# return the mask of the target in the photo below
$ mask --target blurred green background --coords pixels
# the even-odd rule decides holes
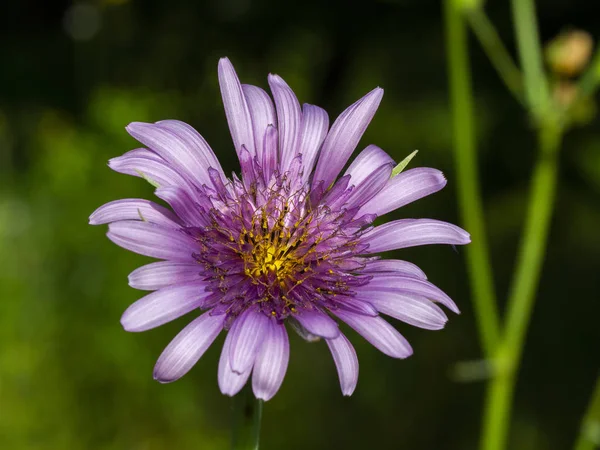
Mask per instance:
[[[116,247],[104,237],[105,227],[88,227],[87,218],[96,207],[115,198],[152,197],[152,187],[142,180],[111,172],[106,160],[138,146],[123,128],[130,122],[178,118],[195,126],[210,143],[227,170],[238,170],[222,106],[216,72],[218,57],[229,56],[243,81],[266,87],[266,74],[274,71],[286,79],[301,100],[326,107],[332,119],[348,105],[378,84],[386,89],[383,103],[361,144],[375,143],[399,160],[415,149],[421,150],[411,164],[442,168],[449,180],[446,190],[394,213],[391,217],[429,217],[458,222],[441,4],[432,0],[387,0],[358,3],[314,0],[279,2],[265,0],[149,1],[110,0],[91,2],[24,0],[5,3],[0,19],[0,419],[0,449],[228,449],[231,399],[220,395],[215,378],[222,337],[187,376],[174,384],[162,385],[152,380],[152,369],[158,354],[189,318],[140,334],[124,333],[118,321],[123,310],[144,293],[127,287],[127,274],[149,260]],[[395,323],[412,343],[416,354],[404,362],[387,358],[350,331],[360,359],[361,373],[357,390],[351,398],[342,398],[334,365],[324,343],[306,344],[293,335],[290,367],[280,392],[264,409],[262,449],[472,449],[477,447],[484,387],[481,382],[461,383],[451,376],[456,363],[481,358],[465,271],[463,250],[442,246],[402,250],[393,256],[414,261],[461,306],[462,315],[452,317],[444,331],[430,332]],[[567,134],[562,151],[558,198],[542,278],[518,382],[510,449],[567,449],[572,444],[599,366],[600,170],[600,125],[594,121]],[[535,144],[528,117],[506,91],[475,40],[471,41],[481,176],[498,293],[505,298],[520,233]],[[569,24],[600,37],[600,22],[592,0],[547,0],[538,3],[542,39],[547,42]],[[489,1],[487,10],[511,51],[514,47],[509,7],[506,1]]]

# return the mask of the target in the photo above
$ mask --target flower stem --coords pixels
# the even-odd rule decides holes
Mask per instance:
[[[262,415],[262,411],[263,401],[254,397],[250,383],[249,383],[232,399],[233,405],[232,438],[232,450],[259,450],[259,445],[260,430]]]
[[[477,7],[467,11],[466,16],[472,29],[498,74],[508,89],[519,102],[524,103],[522,85],[522,76],[519,69],[503,44],[495,28],[481,7]]]
[[[520,247],[516,269],[508,304],[508,310],[504,334],[495,359],[497,366],[497,373],[490,383],[486,400],[481,446],[482,450],[502,450],[506,448],[508,430],[517,371],[523,350],[526,333],[534,303],[535,296],[545,252],[546,243],[554,201],[557,179],[557,156],[562,136],[562,130],[554,121],[543,125],[539,132],[539,143],[540,149],[537,163],[532,176],[532,183],[524,233]]]
[[[580,433],[573,450],[593,450],[600,446],[600,374],[597,379],[592,398],[581,424]]]
[[[569,116],[571,110],[577,106],[581,100],[590,97],[594,94],[600,83],[600,48],[595,53],[590,64],[577,83],[577,89],[575,98],[565,112],[565,116]]]
[[[445,16],[447,36],[447,48],[454,140],[455,160],[458,184],[459,204],[463,223],[472,236],[472,242],[466,249],[468,270],[481,343],[485,354],[488,358],[493,355],[497,344],[499,333],[499,316],[495,297],[491,267],[485,229],[482,203],[478,178],[473,107],[473,98],[468,57],[467,36],[467,27],[456,0],[445,0]]]
[[[524,87],[527,104],[533,117],[539,120],[546,114],[550,113],[551,103],[549,88],[543,67],[542,53],[538,30],[534,0],[512,0],[513,19],[515,26],[517,44],[519,52],[519,57],[523,74]]]

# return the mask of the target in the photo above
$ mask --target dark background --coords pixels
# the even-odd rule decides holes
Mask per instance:
[[[230,399],[221,395],[215,382],[221,338],[185,378],[168,386],[152,381],[152,367],[161,350],[189,318],[143,334],[124,333],[118,321],[123,310],[144,293],[128,288],[126,274],[148,260],[114,246],[104,236],[105,228],[87,226],[88,215],[98,206],[113,199],[152,196],[152,188],[143,181],[112,172],[105,161],[137,146],[123,128],[130,122],[178,118],[191,124],[204,134],[227,170],[238,170],[220,98],[216,72],[218,57],[229,56],[243,81],[265,87],[268,71],[282,75],[302,101],[322,105],[332,117],[377,85],[385,88],[384,102],[361,143],[377,143],[398,161],[415,149],[421,150],[411,165],[438,167],[450,180],[444,191],[394,213],[391,218],[419,216],[458,222],[449,107],[442,6],[439,1],[411,0],[360,2],[325,1],[279,2],[262,0],[156,1],[109,0],[85,3],[18,0],[3,3],[0,14],[0,449],[226,449],[229,444]],[[444,331],[431,332],[396,323],[413,345],[416,354],[404,362],[387,358],[354,333],[349,334],[358,351],[362,371],[357,390],[351,398],[342,397],[332,359],[323,343],[308,345],[293,335],[290,368],[279,394],[265,406],[261,449],[476,449],[485,387],[483,382],[460,383],[452,376],[457,363],[481,358],[462,251],[442,246],[403,250],[395,255],[419,263],[432,281],[455,298],[463,313],[452,317]],[[600,179],[600,125],[596,120],[567,134],[562,150],[559,189],[548,250],[517,388],[509,449],[567,449],[572,445],[597,373],[599,357]],[[506,297],[522,222],[535,142],[527,114],[507,93],[474,38],[471,55],[475,88],[481,180],[499,298]],[[548,41],[566,26],[577,26],[600,38],[596,1],[546,0],[537,2],[542,40]],[[489,1],[486,9],[509,49],[514,50],[510,9],[507,1]]]

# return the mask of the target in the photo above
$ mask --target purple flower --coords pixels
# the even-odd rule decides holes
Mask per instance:
[[[172,382],[187,373],[224,329],[227,333],[218,368],[218,383],[223,394],[235,395],[251,376],[255,396],[268,401],[278,391],[288,366],[289,346],[285,322],[310,342],[323,337],[334,358],[344,396],[353,394],[358,378],[358,361],[354,348],[340,331],[336,319],[344,321],[383,353],[395,358],[407,358],[413,350],[404,337],[379,314],[384,314],[418,327],[435,330],[443,328],[447,318],[438,303],[457,313],[456,303],[430,282],[417,266],[402,260],[380,260],[375,253],[428,244],[469,244],[469,234],[454,225],[430,219],[403,219],[372,227],[374,218],[442,189],[447,182],[440,171],[428,168],[415,168],[392,177],[393,159],[373,144],[366,147],[340,176],[381,101],[383,90],[378,87],[346,109],[329,128],[328,114],[316,105],[300,105],[293,91],[277,74],[267,77],[275,103],[259,86],[241,85],[229,59],[219,61],[218,74],[228,123],[241,167],[241,175],[227,178],[210,146],[191,126],[175,120],[130,124],[126,130],[146,148],[135,149],[108,162],[114,171],[145,178],[157,187],[156,195],[171,206],[171,210],[144,199],[117,200],[101,207],[90,216],[90,224],[109,224],[108,238],[128,250],[162,260],[139,268],[128,276],[132,288],[154,291],[131,305],[122,316],[122,326],[128,331],[146,331],[194,311],[204,310],[172,340],[159,358],[153,376],[161,382]]]

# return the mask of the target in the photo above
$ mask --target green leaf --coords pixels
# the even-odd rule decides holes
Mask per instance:
[[[391,176],[392,178],[396,176],[403,171],[410,162],[418,152],[418,150],[415,150],[397,165],[393,170]]]

